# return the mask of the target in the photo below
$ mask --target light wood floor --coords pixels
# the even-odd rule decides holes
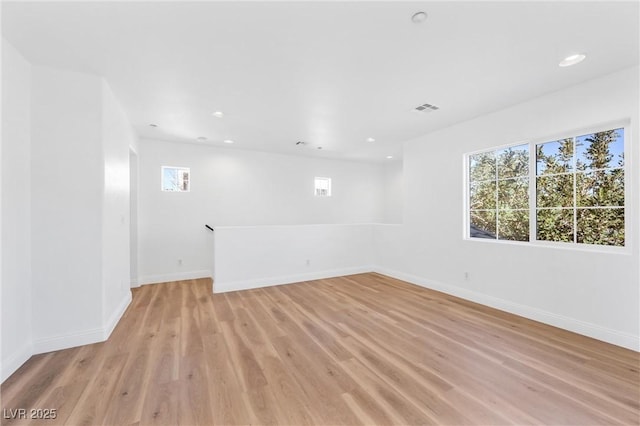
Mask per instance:
[[[133,301],[108,342],[34,356],[1,386],[3,409],[56,408],[57,420],[34,422],[40,424],[189,424],[286,424],[290,425],[387,424],[639,424],[639,354],[561,330],[375,274],[365,274],[241,292],[213,295],[209,279],[145,286],[134,291]]]

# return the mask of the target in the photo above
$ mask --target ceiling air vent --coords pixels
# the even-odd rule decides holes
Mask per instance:
[[[417,107],[412,110],[414,112],[422,112],[424,113],[431,112],[435,111],[439,109],[437,106],[426,103]]]

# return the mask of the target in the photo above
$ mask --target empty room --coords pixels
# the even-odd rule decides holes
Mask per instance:
[[[2,1],[0,203],[0,401],[3,425],[481,425],[536,424],[555,425],[640,425],[640,1],[349,1]]]

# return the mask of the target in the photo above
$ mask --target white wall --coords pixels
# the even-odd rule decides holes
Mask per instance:
[[[141,283],[160,282],[209,275],[211,270],[211,233],[204,228],[205,223],[217,226],[328,224],[345,224],[381,222],[383,214],[383,166],[379,165],[229,149],[193,144],[179,144],[155,140],[140,140],[139,248],[139,271]],[[160,192],[160,171],[162,165],[191,167],[191,193]],[[313,180],[315,176],[332,177],[332,196],[324,199],[313,195]]]
[[[382,186],[382,223],[393,224],[398,224],[403,222],[403,205],[404,181],[403,164],[402,160],[397,160],[389,163],[384,166],[382,170],[383,175]]]
[[[102,78],[79,73],[32,66],[3,39],[2,86],[2,195],[2,381],[33,354],[101,341],[107,338],[131,299],[129,286],[129,146],[138,143],[119,104]]]
[[[245,227],[215,227],[215,259],[216,271],[214,287],[215,292],[231,291],[280,284],[284,284],[372,271],[374,256],[373,231],[374,224],[344,224],[338,225],[324,224],[318,225],[269,226]]]
[[[380,231],[378,264],[382,272],[510,311],[638,350],[639,346],[639,232],[638,167],[639,161],[638,128],[638,67],[614,74],[535,99],[498,112],[444,129],[406,143],[404,154],[405,196],[405,224],[399,228],[385,228]],[[463,241],[463,155],[467,152],[546,136],[620,119],[631,119],[632,157],[628,159],[632,197],[626,201],[631,215],[628,243],[632,250],[628,255],[478,241]],[[464,280],[464,271],[469,271],[469,281]]]
[[[130,284],[130,222],[131,218],[130,205],[130,173],[129,154],[130,146],[137,146],[137,138],[124,112],[107,83],[102,80],[102,139],[104,178],[104,187],[102,219],[102,252],[103,324],[109,335],[131,299]]]
[[[131,299],[129,285],[129,146],[137,142],[126,117],[110,89],[101,77],[43,67],[32,67],[32,171],[31,192],[32,214],[32,294],[34,353],[101,341],[107,338]]]
[[[101,95],[102,83],[100,77],[34,66],[32,76],[32,215],[32,261],[33,281],[32,294],[34,318],[33,327],[36,350],[58,345],[56,341],[97,335],[102,325],[102,255],[101,250],[102,232],[103,162],[101,125],[102,115]]]
[[[129,152],[129,176],[130,180],[129,185],[129,241],[130,283],[130,287],[138,287],[138,259],[139,255],[138,250],[138,195],[139,191],[138,186],[138,158],[137,151],[130,145]]]
[[[1,382],[31,356],[31,290],[30,286],[31,272],[30,257],[31,244],[30,155],[31,135],[30,88],[31,66],[9,43],[2,39],[2,145],[1,180],[2,204],[1,208],[2,240],[1,256],[2,268],[1,342]]]

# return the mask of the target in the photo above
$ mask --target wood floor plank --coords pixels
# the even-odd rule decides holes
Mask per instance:
[[[38,374],[28,376],[29,380],[25,383],[21,391],[13,393],[14,397],[9,408],[18,409],[24,409],[28,412],[32,407],[43,408],[35,405],[41,400],[43,396],[53,391],[56,387],[65,385],[58,380],[69,368],[73,368],[70,362],[80,349],[78,348],[73,348],[62,351],[52,352],[47,354],[45,364]],[[3,424],[18,424],[17,419],[4,419],[3,415]],[[3,399],[3,413],[7,402]],[[18,383],[13,384],[18,386]]]
[[[427,407],[420,404],[416,405],[397,392],[392,388],[373,371],[354,359],[350,359],[341,363],[345,370],[351,372],[355,381],[359,383],[361,388],[366,389],[368,393],[372,394],[380,406],[384,407],[385,411],[394,417],[394,424],[408,424],[412,425],[433,424],[437,424],[437,420],[429,411]]]
[[[116,389],[116,385],[120,378],[125,366],[127,359],[127,355],[122,354],[108,356],[104,359],[97,373],[90,384],[85,389],[73,410],[69,416],[66,423],[72,425],[93,425],[105,423],[107,416],[110,411],[120,409],[115,407],[111,408],[112,403]]]
[[[280,424],[303,425],[320,423],[320,417],[314,416],[312,408],[314,402],[305,397],[303,390],[286,369],[276,350],[272,345],[269,337],[274,328],[268,326],[269,322],[259,321],[255,319],[265,313],[260,306],[255,306],[256,310],[246,310],[247,322],[252,322],[251,329],[256,328],[251,333],[255,344],[259,345],[260,350],[255,351],[257,360],[267,380],[269,389],[272,394],[278,414]],[[281,332],[275,337],[281,337],[285,335]],[[245,331],[248,326],[244,326]]]
[[[361,319],[348,324],[341,324],[352,336],[361,338],[370,345],[375,345],[392,357],[398,365],[404,365],[426,382],[448,394],[451,390],[452,383],[459,383],[458,391],[465,394],[468,399],[477,401],[499,417],[508,416],[512,423],[521,424],[531,424],[539,422],[522,412],[515,406],[509,404],[504,400],[493,393],[487,392],[486,385],[481,378],[482,362],[478,363],[476,359],[456,358],[456,351],[436,344],[432,336],[428,337],[430,344],[426,344],[419,338],[406,332],[400,328],[390,329],[374,324],[370,324],[365,329],[360,326]]]
[[[9,377],[3,382],[0,388],[0,401],[11,401],[15,402],[20,394],[22,394],[32,381],[36,380],[43,372],[43,370],[49,365],[48,359],[51,355],[51,353],[43,353],[31,357]]]
[[[80,381],[76,379],[69,384],[57,387],[52,392],[47,394],[47,397],[39,401],[35,406],[42,407],[55,407],[56,410],[55,423],[62,424],[66,423],[77,403],[80,399],[89,382],[89,380]],[[30,423],[35,424],[41,423],[44,421],[37,419]]]
[[[276,338],[274,345],[286,368],[298,383],[307,398],[315,403],[322,400],[324,409],[314,406],[315,415],[320,417],[323,424],[359,424],[357,417],[348,407],[347,403],[339,397],[343,392],[333,380],[329,377],[332,372],[322,369],[310,368],[312,364],[305,355],[305,351],[301,351],[301,346],[292,341],[288,336]]]
[[[208,385],[208,368],[204,351],[198,352],[190,352],[181,358],[180,369],[180,382],[178,385],[179,393],[178,404],[178,424],[208,425],[213,423],[213,416],[210,392]]]
[[[56,408],[58,418],[50,421],[12,418],[0,418],[2,425],[36,424],[103,425],[259,425],[523,424],[640,424],[640,357],[638,353],[374,273],[369,273],[231,293],[213,294],[211,280],[191,280],[145,286],[133,290],[133,300],[107,342],[33,356],[0,386],[1,405],[4,410]]]
[[[231,360],[222,334],[214,334],[204,337],[206,359],[209,375],[209,385],[214,424],[249,424],[251,420],[249,410],[244,399],[240,397],[243,391]]]
[[[394,362],[390,357],[371,349],[372,346],[364,345],[362,341],[355,338],[348,338],[347,344],[357,356],[357,359],[372,371],[391,388],[395,389],[397,394],[402,395],[405,399],[421,409],[428,418],[449,424],[469,424],[472,420],[465,417],[463,413],[448,403],[444,397],[451,387],[445,390],[434,388],[429,381],[420,380],[419,376],[413,375]]]
[[[145,425],[174,425],[179,424],[179,395],[183,384],[179,380],[164,382],[155,384],[147,393],[141,416],[140,424]]]

